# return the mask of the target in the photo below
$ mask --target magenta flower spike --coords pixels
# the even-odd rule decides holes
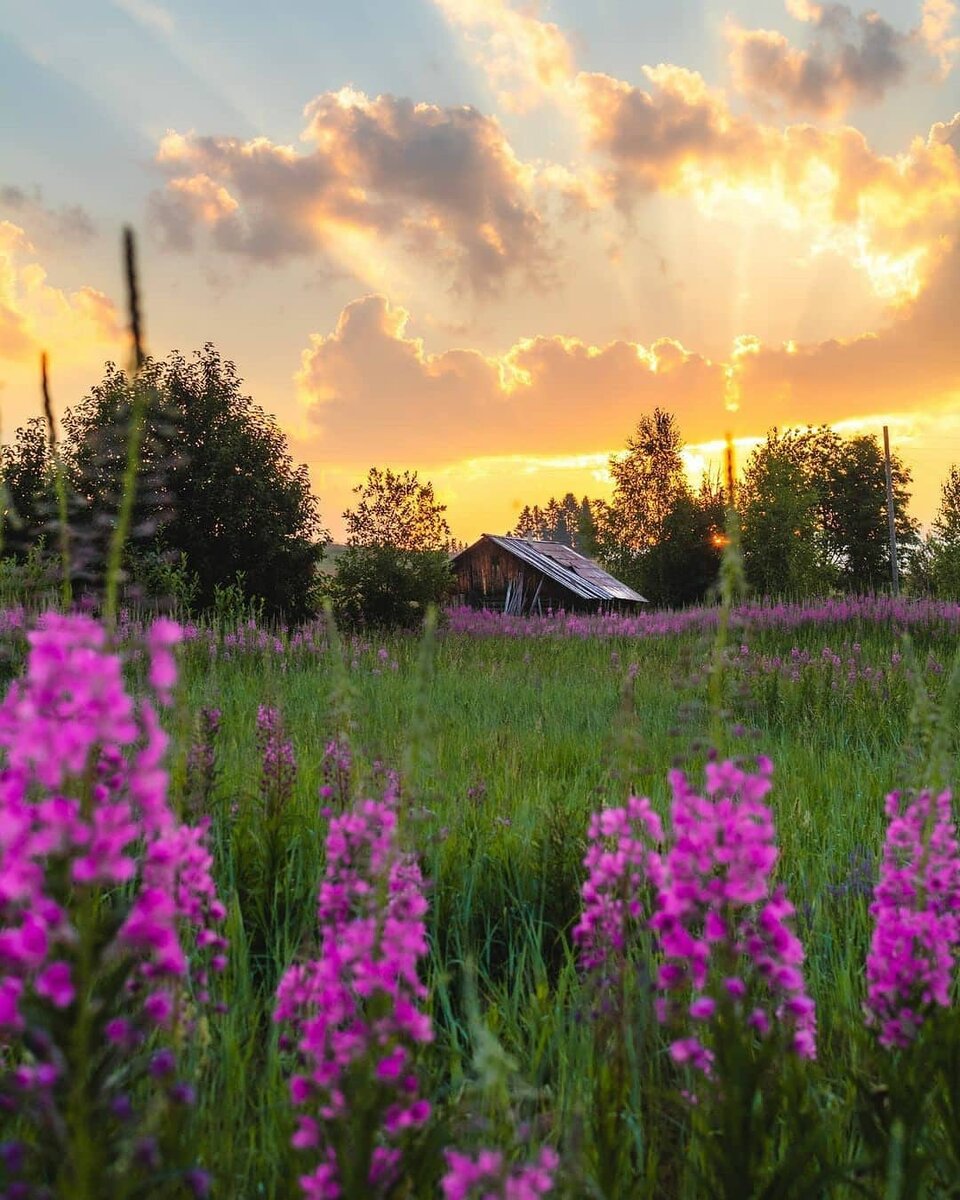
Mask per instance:
[[[707,764],[705,796],[697,795],[681,772],[672,772],[672,845],[666,857],[656,912],[651,921],[664,956],[657,981],[661,992],[658,1007],[661,1020],[688,1030],[671,1044],[671,1057],[709,1073],[713,1059],[706,1035],[721,1005],[729,1007],[762,1038],[777,1024],[788,1029],[793,1051],[802,1058],[816,1057],[815,1006],[805,989],[802,945],[789,924],[794,910],[781,887],[772,887],[771,875],[777,859],[772,813],[763,801],[772,786],[772,762],[761,757],[756,775],[748,773],[731,761]],[[744,1007],[749,996],[753,1000],[749,1013]]]
[[[865,1008],[867,1023],[879,1030],[879,1043],[888,1048],[905,1048],[915,1039],[923,1022],[933,1009],[950,1005],[949,991],[960,949],[960,855],[949,790],[935,797],[926,791],[907,803],[896,792],[887,797],[886,812],[889,819],[882,864],[870,911],[875,923],[866,965],[867,997]]]
[[[376,1144],[363,1181],[372,1197],[388,1193],[400,1165],[400,1141],[405,1131],[424,1124],[430,1116],[431,1104],[421,1096],[412,1058],[417,1045],[433,1040],[432,1024],[422,1007],[427,992],[418,975],[418,964],[427,951],[423,883],[417,861],[400,849],[396,813],[389,793],[384,801],[365,800],[330,822],[326,846],[327,862],[317,901],[321,946],[315,960],[289,968],[278,986],[275,1020],[292,1025],[302,1069],[291,1080],[291,1100],[302,1112],[293,1145],[317,1151],[321,1160],[316,1170],[300,1179],[305,1196],[338,1197],[348,1166],[335,1152],[351,1143],[350,1123],[367,1121],[377,1125]],[[360,1093],[368,1097],[369,1110],[358,1109]]]
[[[25,676],[11,684],[0,707],[0,1042],[15,1047],[21,1036],[29,1038],[36,1065],[31,1068],[30,1090],[44,1092],[37,1118],[61,1124],[74,1073],[87,1081],[86,1061],[101,1050],[90,1040],[98,1028],[105,1043],[127,1053],[143,1045],[146,1037],[179,1017],[189,1025],[187,1010],[208,999],[208,971],[223,967],[226,943],[218,928],[226,915],[215,889],[205,823],[193,827],[181,824],[168,800],[167,739],[151,699],[134,700],[125,688],[120,657],[108,648],[104,629],[89,616],[48,613],[30,634]],[[159,704],[169,704],[177,674],[172,650],[179,639],[178,626],[163,620],[146,633],[149,683]],[[110,1161],[109,1130],[103,1114],[120,1112],[105,1093],[93,1092],[84,1099],[85,1134],[78,1127],[75,1107],[70,1137],[88,1139],[82,1158],[89,1172],[101,1152]],[[91,1180],[72,1175],[71,1143],[60,1157],[65,1186],[86,1197]],[[127,966],[125,987],[112,986],[118,964]],[[52,1042],[49,1029],[67,1030],[62,1046]],[[189,1085],[177,1083],[178,1095],[190,1095]]]

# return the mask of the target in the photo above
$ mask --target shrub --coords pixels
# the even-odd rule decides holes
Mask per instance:
[[[351,627],[412,628],[420,623],[429,605],[442,603],[451,590],[452,579],[446,550],[410,551],[388,545],[350,546],[339,559],[337,573],[327,588],[339,622]]]

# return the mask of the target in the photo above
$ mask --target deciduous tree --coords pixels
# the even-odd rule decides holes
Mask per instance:
[[[437,503],[431,482],[420,482],[416,471],[395,472],[374,467],[369,470],[367,480],[353,489],[358,498],[356,505],[343,512],[349,546],[388,546],[407,551],[447,550],[450,539],[450,528],[444,516],[447,506]]]
[[[176,352],[164,361],[149,360],[134,385],[119,367],[109,364],[105,377],[63,420],[67,435],[66,452],[75,488],[88,500],[92,512],[101,509],[117,496],[126,453],[126,435],[134,386],[147,388],[150,398],[138,486],[137,519],[160,548],[178,557],[197,581],[197,602],[202,608],[212,604],[218,588],[237,584],[249,598],[263,601],[267,613],[299,618],[311,611],[316,568],[328,536],[320,523],[318,502],[312,494],[306,465],[295,466],[278,422],[246,396],[235,366],[208,344],[189,361]]]

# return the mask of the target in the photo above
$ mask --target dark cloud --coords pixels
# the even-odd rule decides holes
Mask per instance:
[[[90,215],[79,205],[64,206],[54,209],[44,203],[42,191],[38,186],[28,190],[15,185],[0,185],[0,216],[12,217],[29,226],[31,233],[31,240],[38,244],[70,242],[76,244],[88,241],[96,235],[96,226]]]
[[[794,15],[814,26],[815,36],[807,49],[796,48],[782,33],[764,29],[747,30],[735,27],[730,30],[731,64],[738,89],[767,109],[782,109],[791,115],[838,116],[856,104],[878,103],[890,89],[904,81],[935,52],[924,25],[908,32],[898,30],[871,9],[856,15],[847,5],[836,3],[823,5],[795,0],[789,6]]]

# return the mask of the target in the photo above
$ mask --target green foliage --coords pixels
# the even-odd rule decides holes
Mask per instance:
[[[338,620],[349,627],[412,628],[421,624],[429,606],[441,604],[451,591],[452,581],[448,554],[443,550],[409,550],[390,545],[352,545],[340,556],[336,574],[326,586]]]
[[[697,493],[689,486],[681,454],[683,442],[675,416],[658,409],[650,416],[644,415],[628,444],[626,457],[611,457],[610,470],[615,482],[612,503],[596,507],[595,539],[598,559],[612,573],[658,605],[677,607],[704,599],[716,581],[723,541],[724,501],[722,489],[705,476]]]
[[[930,589],[943,598],[960,599],[960,467],[953,465],[947,478],[942,485],[940,503],[926,546],[927,554],[925,566]]]
[[[890,578],[890,564],[884,458],[883,451],[874,435],[845,439],[820,468],[825,478],[828,499],[824,529],[827,547],[838,562],[841,578],[848,591],[863,592],[875,590],[886,585]],[[911,473],[894,453],[891,458],[895,518],[899,545],[907,546],[916,539],[917,525],[907,514]]]
[[[43,418],[34,417],[16,431],[14,443],[0,447],[0,467],[9,507],[4,515],[3,550],[19,560],[24,559],[50,524],[56,509],[53,478],[53,464]]]
[[[156,549],[180,556],[187,572],[196,578],[196,604],[203,609],[213,605],[217,587],[233,584],[242,571],[245,595],[262,599],[267,613],[299,618],[310,612],[315,572],[324,536],[305,465],[295,468],[277,421],[245,396],[235,368],[208,344],[189,361],[175,353],[164,361],[146,360],[137,384],[150,393],[133,521],[142,541],[156,541]],[[132,386],[124,372],[111,363],[102,382],[63,419],[68,438],[64,451],[75,489],[91,506],[116,495],[125,464],[125,431],[132,409]]]
[[[781,434],[775,429],[768,433],[765,443],[753,451],[747,463],[738,496],[744,564],[749,584],[760,595],[802,597],[824,590],[829,584],[831,572],[818,537],[818,518],[821,495],[796,451],[792,433]]]
[[[595,507],[600,503],[585,496],[578,502],[574,494],[568,491],[561,500],[551,497],[545,507],[525,505],[520,511],[515,528],[506,535],[555,542],[577,550],[588,557],[593,557],[597,550]]]
[[[634,554],[641,553],[661,540],[666,520],[678,499],[690,494],[681,454],[683,443],[676,416],[657,407],[651,415],[644,415],[628,441],[625,456],[611,456],[609,467],[614,486],[610,525],[618,543]]]
[[[740,496],[744,558],[749,582],[761,594],[800,597],[818,594],[835,587],[861,594],[886,587],[890,579],[884,455],[876,436],[844,438],[825,426],[781,431],[773,428],[748,461]],[[898,547],[906,562],[917,539],[917,525],[908,515],[910,473],[896,454],[890,456]]]
[[[350,547],[389,547],[408,552],[426,552],[449,549],[450,529],[443,515],[447,507],[436,502],[431,482],[420,482],[416,471],[399,473],[374,467],[369,470],[367,480],[353,489],[358,498],[356,506],[343,512],[348,535],[347,542]]]

